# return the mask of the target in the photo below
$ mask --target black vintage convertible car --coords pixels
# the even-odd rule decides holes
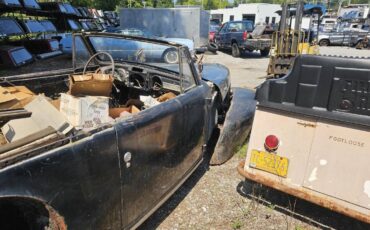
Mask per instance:
[[[74,35],[73,58],[74,72],[88,71],[113,74],[114,78],[113,87],[109,101],[109,105],[122,105],[145,96],[155,99],[170,92],[175,98],[147,107],[139,107],[141,111],[130,116],[120,117],[88,130],[74,129],[67,134],[56,130],[50,131],[50,127],[14,142],[0,146],[0,229],[132,229],[138,226],[181,186],[202,161],[204,150],[214,128],[218,126],[218,117],[227,112],[218,145],[219,150],[214,159],[214,163],[222,163],[230,157],[234,146],[246,136],[254,108],[253,92],[236,88],[231,93],[228,69],[221,65],[205,65],[198,69],[187,48],[181,45],[159,40],[104,33],[83,33]],[[46,96],[55,99],[69,90],[69,70],[55,71],[5,77],[1,78],[1,86],[25,85],[36,94],[42,93]],[[152,59],[144,54],[150,53],[151,47],[154,52],[170,50],[176,51],[179,58],[177,63],[169,64],[158,58]],[[46,117],[45,122],[54,117]],[[228,102],[232,97],[230,107]]]

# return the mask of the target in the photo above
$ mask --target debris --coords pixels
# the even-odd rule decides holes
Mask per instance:
[[[23,138],[13,142],[7,145],[3,146],[0,147],[0,154],[14,150],[25,149],[26,146],[30,144],[34,144],[30,146],[34,146],[37,141],[44,139],[44,138],[56,133],[58,132],[53,128],[50,126],[46,127],[46,128],[27,136]]]
[[[30,102],[32,101],[35,95],[34,93],[30,91],[27,87],[23,86],[2,87],[0,85],[0,109],[15,109],[22,108]]]
[[[0,125],[11,120],[16,119],[26,118],[31,116],[32,114],[32,113],[27,111],[24,109],[10,109],[8,110],[0,110]]]
[[[50,126],[56,130],[61,132],[65,134],[69,133],[73,128],[68,121],[54,106],[50,104],[45,96],[40,95],[31,100],[33,101],[24,107],[27,111],[32,112],[32,116],[28,118],[19,119],[10,121],[2,127],[2,131],[7,140],[11,142],[18,140],[32,134],[40,131]]]
[[[0,147],[0,168],[3,168],[20,160],[38,154],[44,150],[52,149],[62,145],[66,141],[62,141],[65,137],[64,135],[49,126],[45,129],[39,131],[23,138],[6,145]]]
[[[77,128],[93,128],[98,126],[104,123],[111,121],[111,118],[109,116],[109,98],[107,97],[90,96],[80,97],[74,97],[74,96],[62,93],[61,96],[60,108],[60,112],[64,115],[71,124]]]
[[[131,105],[130,107],[110,108],[109,111],[109,116],[115,119],[115,118],[122,117],[129,114],[134,114],[140,112],[140,111],[135,105]]]
[[[57,99],[49,101],[57,110],[60,110],[60,102],[61,102],[60,98]]]
[[[144,103],[144,107],[147,108],[153,107],[154,106],[159,104],[161,103],[154,98],[150,96],[140,96],[140,100]]]
[[[87,95],[92,96],[106,96],[106,97],[110,96],[112,90],[113,82],[113,78],[111,75],[105,74],[101,74],[93,73],[95,74],[75,75],[71,75],[70,78],[70,94],[74,96],[83,96]]]
[[[138,99],[129,99],[126,103],[124,107],[130,107],[132,105],[136,106],[138,108],[142,108],[144,105],[144,103]]]
[[[2,146],[6,144],[8,144],[7,140],[6,140],[4,135],[0,132],[0,146]]]
[[[157,101],[160,102],[164,102],[171,99],[176,97],[177,96],[173,93],[171,92],[167,92],[169,93],[166,93],[157,98]]]

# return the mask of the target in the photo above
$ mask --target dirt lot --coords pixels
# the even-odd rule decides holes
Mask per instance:
[[[247,146],[245,144],[227,163],[221,166],[208,167],[209,154],[201,166],[171,198],[140,227],[140,229],[258,229],[292,229],[296,230],[309,229],[370,229],[369,226],[347,217],[276,191],[250,182],[244,182],[243,178],[237,173],[236,168],[239,161],[244,160]],[[206,55],[206,62],[224,64],[231,70],[232,86],[253,88],[263,82],[269,58],[261,58],[258,53],[249,53],[240,58],[234,58],[227,54],[220,52],[216,55]],[[325,47],[320,50],[322,54],[331,55],[354,56],[370,56],[370,50],[359,50],[343,47]]]

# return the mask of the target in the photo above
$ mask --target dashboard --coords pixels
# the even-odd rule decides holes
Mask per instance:
[[[154,70],[147,70],[146,68],[142,68],[134,66],[129,66],[127,67],[120,67],[116,68],[114,76],[115,78],[124,83],[127,87],[142,90],[148,92],[168,91],[172,91],[180,93],[181,90],[180,85],[180,81],[179,77],[174,74],[166,73]]]

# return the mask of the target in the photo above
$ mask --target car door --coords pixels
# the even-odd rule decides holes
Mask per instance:
[[[175,98],[140,112],[127,120],[117,123],[116,127],[117,133],[117,140],[120,158],[121,167],[122,189],[122,200],[123,208],[122,215],[123,227],[126,229],[135,227],[149,215],[173,193],[185,180],[201,161],[202,155],[203,135],[205,110],[204,106],[205,102],[203,95],[207,89],[194,79],[181,79],[184,89],[183,93]],[[197,115],[195,120],[194,114]],[[191,83],[195,82],[195,86]]]
[[[225,36],[225,46],[231,48],[231,42],[232,38],[235,38],[236,34],[239,31],[235,28],[237,27],[237,23],[233,22],[230,22],[226,31]]]
[[[12,167],[2,168],[2,172],[0,178],[0,195],[2,198],[15,195],[20,198],[24,197],[33,198],[46,204],[56,210],[60,216],[61,223],[65,222],[69,229],[119,229],[121,226],[121,199],[120,170],[118,161],[116,133],[114,128],[108,128],[104,130],[94,130],[74,136],[71,136],[64,141],[72,142],[60,147],[61,141],[55,142],[56,147],[44,152],[38,156],[22,160],[17,167]],[[50,147],[43,147],[41,151]]]
[[[212,94],[212,89],[208,85],[203,83],[197,76],[197,72],[194,67],[190,54],[186,47],[180,50],[181,63],[180,68],[183,75],[182,87],[185,92],[177,98],[181,103],[185,123],[183,140],[185,144],[186,152],[190,152],[191,157],[195,159],[201,158],[202,154],[202,146],[206,141],[205,134],[208,130],[209,121],[208,117],[215,117],[209,114],[210,108],[208,102],[210,101],[206,98],[211,98]]]
[[[343,39],[341,45],[349,45],[351,41],[353,35],[351,31],[344,31],[343,34]]]
[[[232,41],[237,41],[238,43],[240,42],[242,38],[242,34],[244,31],[242,22],[231,22],[229,25],[228,30],[228,34],[227,32],[226,38],[228,43],[227,44],[228,47],[231,47],[232,43]]]
[[[224,23],[226,24],[223,24],[218,33],[216,33],[216,42],[219,46],[223,48],[225,44],[225,37],[228,25],[228,23]]]
[[[336,32],[329,34],[329,36],[330,44],[335,45],[337,45],[342,44],[344,37],[343,33],[341,32]]]

